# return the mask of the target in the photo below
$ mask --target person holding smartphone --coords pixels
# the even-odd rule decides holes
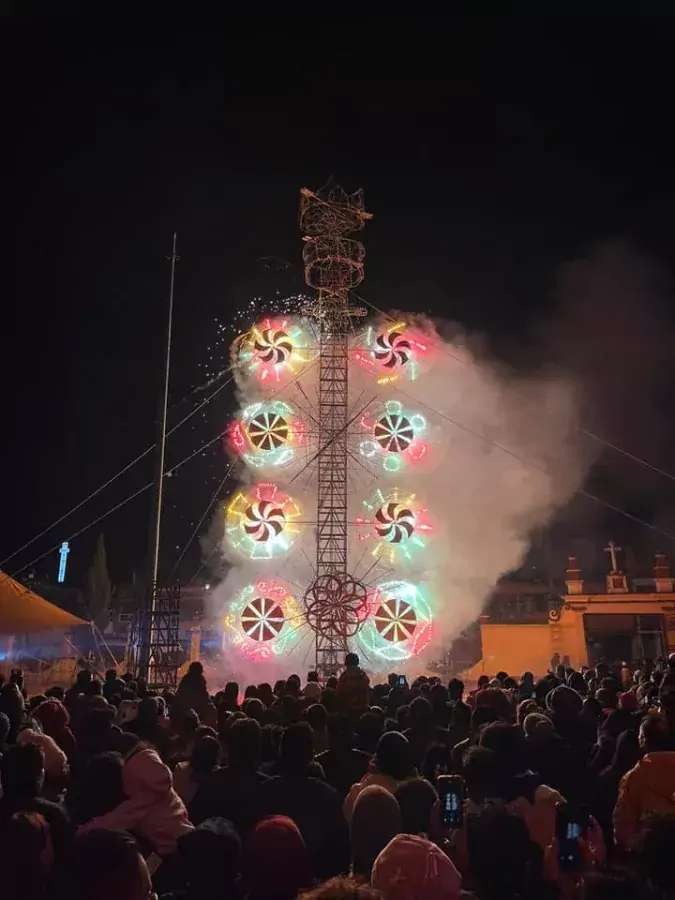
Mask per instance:
[[[437,780],[437,790],[439,798],[441,821],[444,828],[453,830],[462,828],[464,820],[464,808],[465,790],[464,781],[460,776],[452,775],[440,775]]]

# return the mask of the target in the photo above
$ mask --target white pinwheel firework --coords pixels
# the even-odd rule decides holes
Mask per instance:
[[[263,363],[278,365],[287,362],[293,352],[293,344],[288,333],[282,329],[266,328],[259,332],[253,344],[255,356]]]
[[[375,513],[375,530],[378,536],[389,543],[396,544],[404,542],[410,538],[415,533],[415,516],[414,511],[403,504],[391,501],[381,506]]]
[[[383,450],[393,453],[398,453],[407,449],[412,443],[415,438],[415,430],[410,418],[398,412],[389,412],[375,422],[373,432],[375,439]]]
[[[282,507],[269,500],[260,500],[248,505],[244,511],[244,531],[254,541],[264,543],[274,540],[282,533],[286,524],[286,516]]]

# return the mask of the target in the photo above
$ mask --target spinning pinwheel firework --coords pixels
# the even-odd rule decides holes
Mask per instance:
[[[251,495],[240,492],[232,499],[227,508],[226,530],[229,541],[236,550],[253,559],[267,559],[283,554],[289,550],[299,529],[292,522],[299,517],[299,508],[293,499],[279,491],[275,484],[258,484]]]
[[[362,366],[377,376],[377,382],[383,385],[394,384],[400,377],[414,382],[419,375],[421,366],[428,354],[428,343],[420,332],[403,321],[399,321],[381,330],[369,327],[359,339],[359,345],[353,353],[353,358]]]

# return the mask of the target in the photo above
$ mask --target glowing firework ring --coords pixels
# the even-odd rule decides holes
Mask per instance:
[[[383,450],[393,453],[400,453],[409,448],[415,438],[415,431],[412,421],[406,416],[400,413],[389,412],[375,422],[373,429],[374,438]]]
[[[253,659],[263,660],[287,655],[302,637],[302,630],[293,623],[303,622],[303,613],[296,599],[283,582],[265,580],[250,584],[229,600],[223,614],[223,648],[224,652],[239,651]]]
[[[363,627],[359,632],[358,639],[367,655],[390,661],[403,661],[419,654],[429,645],[433,636],[433,620],[430,607],[422,592],[418,586],[404,581],[391,581],[379,584],[369,598],[369,612]]]
[[[410,327],[404,320],[387,326],[381,324],[376,327],[370,326],[361,334],[357,336],[352,344],[352,358],[363,368],[376,377],[378,384],[385,385],[395,383],[401,378],[414,382],[420,375],[422,365],[428,366],[427,358],[429,351],[429,346],[422,331],[416,327]]]
[[[226,510],[226,535],[228,543],[232,548],[253,559],[269,559],[288,551],[298,533],[298,529],[295,520],[300,516],[300,510],[293,498],[281,492],[275,484],[260,482],[251,488],[250,493],[238,492],[230,501]]]
[[[266,411],[258,414],[252,418],[246,429],[251,444],[258,450],[267,451],[273,451],[282,447],[287,442],[289,434],[289,426],[287,420],[281,415],[274,412]]]
[[[244,529],[246,535],[256,542],[262,543],[273,540],[282,533],[286,524],[286,516],[282,507],[269,500],[260,500],[252,503],[244,509],[244,515],[245,520]]]
[[[374,342],[372,353],[374,358],[386,368],[392,370],[406,366],[411,358],[412,347],[411,343],[398,331],[394,331],[390,333],[385,332],[378,335]]]
[[[362,542],[372,542],[372,556],[381,559],[389,565],[404,563],[426,549],[429,537],[433,529],[429,518],[429,510],[414,493],[407,494],[394,487],[388,491],[377,488],[371,496],[362,502],[364,515],[356,518],[354,523],[357,528],[357,541]]]
[[[293,345],[289,333],[282,329],[264,328],[253,343],[254,355],[263,363],[277,365],[286,363],[293,352]]]
[[[294,460],[298,450],[305,442],[306,437],[303,424],[290,405],[279,401],[264,401],[252,404],[243,409],[229,431],[229,443],[233,451],[241,455],[245,462],[253,468],[274,468],[284,466]]]
[[[340,573],[318,576],[305,594],[305,613],[308,624],[317,635],[328,637],[338,634],[343,639],[354,637],[361,628],[368,611],[368,592],[364,585],[349,575]]]
[[[403,542],[412,537],[415,531],[415,514],[411,509],[402,504],[391,501],[381,506],[375,513],[375,530],[378,536],[389,543],[396,544]]]
[[[237,338],[232,347],[237,366],[235,373],[239,382],[245,382],[254,374],[262,387],[281,384],[298,373],[316,354],[318,347],[315,340],[311,339],[306,329],[295,319],[290,317],[276,320],[268,318],[256,324],[248,331]]]

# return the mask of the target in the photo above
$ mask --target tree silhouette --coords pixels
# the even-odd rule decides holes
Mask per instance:
[[[107,568],[107,560],[103,532],[99,536],[93,560],[88,572],[86,589],[85,593],[88,611],[90,616],[97,626],[102,630],[107,626],[108,622],[112,596],[112,587]]]

